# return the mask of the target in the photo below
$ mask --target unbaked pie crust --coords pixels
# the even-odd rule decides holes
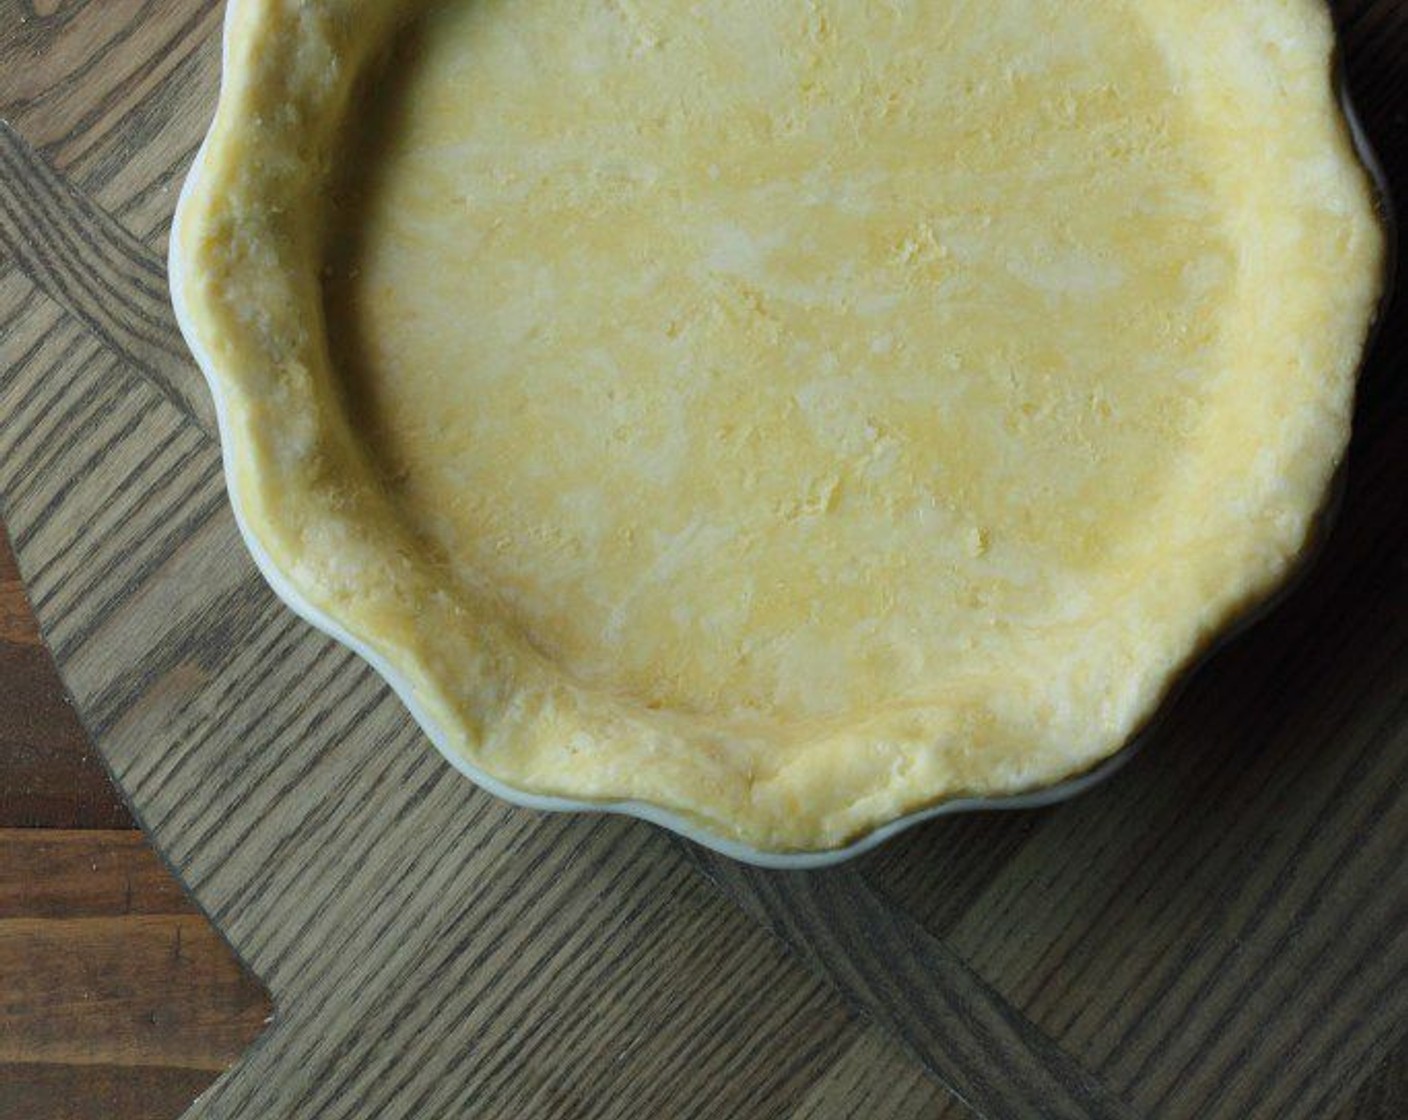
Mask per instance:
[[[181,208],[173,255],[182,321],[218,393],[231,489],[249,538],[297,599],[383,661],[447,750],[514,790],[592,802],[635,799],[756,850],[827,849],[944,799],[1032,790],[1086,770],[1128,741],[1211,638],[1280,584],[1305,548],[1346,445],[1356,370],[1383,279],[1384,236],[1332,84],[1333,28],[1315,0],[834,0],[447,0],[231,0],[219,111]]]

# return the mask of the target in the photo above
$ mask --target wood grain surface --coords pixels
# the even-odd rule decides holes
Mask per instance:
[[[179,1115],[263,1030],[272,1010],[267,997],[138,832],[100,760],[93,755],[38,635],[7,541],[0,529],[0,859],[0,1120],[48,1120],[100,1116],[107,1120],[168,1120]]]
[[[196,1117],[983,1117],[1106,1116],[1378,1120],[1408,1116],[1408,789],[1408,489],[1402,483],[1408,437],[1408,313],[1393,304],[1362,384],[1344,510],[1318,566],[1287,603],[1202,670],[1131,766],[1085,798],[1043,811],[934,821],[843,870],[787,877],[737,868],[632,821],[528,814],[488,798],[439,761],[385,687],[355,659],[286,612],[258,578],[232,524],[198,378],[173,342],[160,265],[175,190],[214,105],[219,7],[199,0],[0,3],[0,250],[0,499],[45,632],[82,718],[157,842],[274,993],[281,1013],[269,1037],[195,1106]],[[1408,181],[1408,4],[1398,0],[1339,3],[1348,72],[1367,128],[1395,181]]]

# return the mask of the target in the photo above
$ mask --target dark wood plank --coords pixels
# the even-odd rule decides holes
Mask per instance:
[[[132,827],[131,815],[113,787],[103,763],[92,750],[64,694],[60,691],[52,662],[41,645],[0,645],[0,810],[0,827],[76,828],[81,827],[120,828]]]
[[[64,691],[51,657],[39,640],[4,528],[0,525],[0,602],[5,606],[0,618],[0,828],[17,827],[131,829],[131,816],[114,787],[104,764],[94,753]]]
[[[79,918],[0,918],[0,974],[6,978],[0,997],[0,1063],[152,1065],[223,1072],[267,1025],[268,1006],[261,988],[249,976],[228,966],[229,949],[203,916],[183,908],[183,912],[163,914],[119,914]]]
[[[183,890],[137,830],[0,828],[0,920],[19,918],[76,918],[154,914],[184,914],[193,912]]]
[[[155,1120],[180,1116],[208,1085],[212,1075],[206,1070],[159,1066],[147,1067],[26,1063],[0,1063],[0,1120]]]
[[[28,603],[19,571],[2,525],[0,525],[0,645],[15,646],[31,646],[40,644],[39,632]]]

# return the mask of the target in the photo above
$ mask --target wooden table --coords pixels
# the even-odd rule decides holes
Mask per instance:
[[[167,311],[162,256],[174,195],[214,104],[219,6],[196,0],[0,3],[0,442],[0,498],[39,619],[81,716],[157,843],[275,996],[274,1027],[191,1112],[198,1117],[959,1117],[1172,1117],[1379,1120],[1408,1116],[1408,506],[1408,309],[1395,304],[1363,382],[1345,508],[1323,559],[1294,597],[1200,673],[1147,749],[1108,785],[1064,807],[935,821],[842,871],[783,876],[733,867],[635,821],[535,815],[500,804],[451,772],[358,659],[302,625],[265,588],[239,542],[224,495],[207,403]],[[1391,175],[1408,182],[1408,2],[1348,0],[1338,4],[1357,101]]]
[[[148,845],[85,737],[38,635],[6,539],[0,530],[0,1120],[154,1120],[178,1116],[262,1032],[271,1010],[267,997]]]

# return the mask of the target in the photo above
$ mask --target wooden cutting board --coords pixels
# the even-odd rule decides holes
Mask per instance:
[[[276,998],[274,1027],[194,1108],[196,1117],[1017,1117],[1400,1118],[1408,1114],[1408,706],[1408,308],[1395,303],[1363,382],[1345,506],[1327,551],[1295,596],[1198,675],[1142,755],[1103,788],[1063,807],[935,821],[844,870],[785,876],[733,867],[635,821],[538,815],[502,805],[461,779],[435,755],[388,691],[354,657],[300,623],[267,592],[240,544],[224,495],[207,402],[168,313],[162,256],[175,193],[214,105],[220,7],[197,0],[0,3],[0,299],[0,501],[45,634],[84,722],[159,846]],[[1392,176],[1408,182],[1408,1],[1348,0],[1337,5],[1360,109]]]

